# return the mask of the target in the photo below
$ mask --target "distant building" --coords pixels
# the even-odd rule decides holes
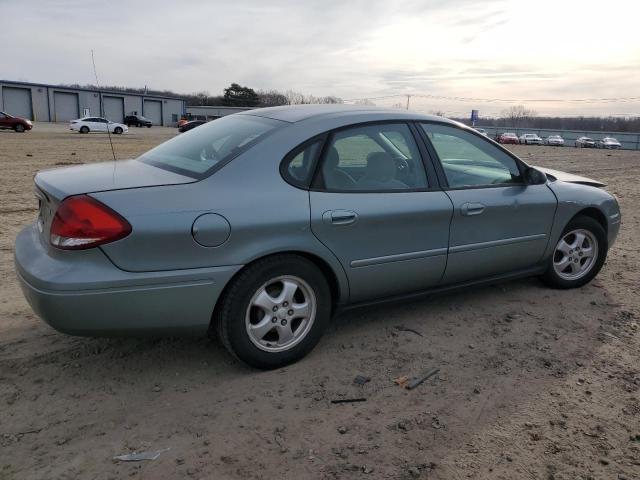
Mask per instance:
[[[100,116],[115,122],[123,122],[125,115],[136,114],[143,115],[152,121],[154,125],[175,126],[186,111],[186,104],[183,99],[172,97],[85,88],[76,88],[51,85],[0,80],[0,111],[39,122],[65,122],[85,116]]]
[[[187,106],[186,109],[187,117],[191,120],[211,120],[235,113],[256,108],[254,107],[238,107],[216,106]]]

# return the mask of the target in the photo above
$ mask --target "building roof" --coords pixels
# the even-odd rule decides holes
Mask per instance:
[[[140,96],[152,98],[157,98],[174,100],[185,101],[183,98],[147,93],[133,92],[121,90],[110,90],[98,88],[75,87],[69,86],[45,84],[38,83],[4,80],[0,80],[0,84],[5,84],[18,87],[20,86],[39,87],[60,90],[83,91],[113,95],[122,95]]]

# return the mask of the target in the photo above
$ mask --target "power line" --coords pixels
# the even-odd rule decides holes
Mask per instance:
[[[437,99],[454,101],[475,102],[491,103],[495,102],[512,103],[604,103],[635,102],[640,102],[640,97],[624,97],[602,98],[563,99],[515,99],[493,98],[482,98],[468,97],[448,96],[425,94],[396,94],[384,96],[372,97],[366,97],[355,99],[345,99],[344,102],[353,102],[371,100],[378,100],[391,98],[410,97]]]

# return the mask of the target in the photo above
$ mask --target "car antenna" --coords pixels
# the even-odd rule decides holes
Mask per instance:
[[[93,67],[94,74],[96,82],[96,87],[97,85],[99,91],[100,105],[101,112],[104,113],[104,101],[101,90],[100,84],[98,78],[95,61],[94,55],[94,51],[95,50],[91,49],[91,55]],[[108,122],[107,125],[107,132],[111,149],[114,162],[114,175],[115,173],[115,167],[116,157],[115,150],[113,145]]]

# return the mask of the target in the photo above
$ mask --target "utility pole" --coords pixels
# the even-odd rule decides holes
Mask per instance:
[[[407,94],[407,100],[406,109],[409,110],[410,100],[411,95],[409,94]]]

